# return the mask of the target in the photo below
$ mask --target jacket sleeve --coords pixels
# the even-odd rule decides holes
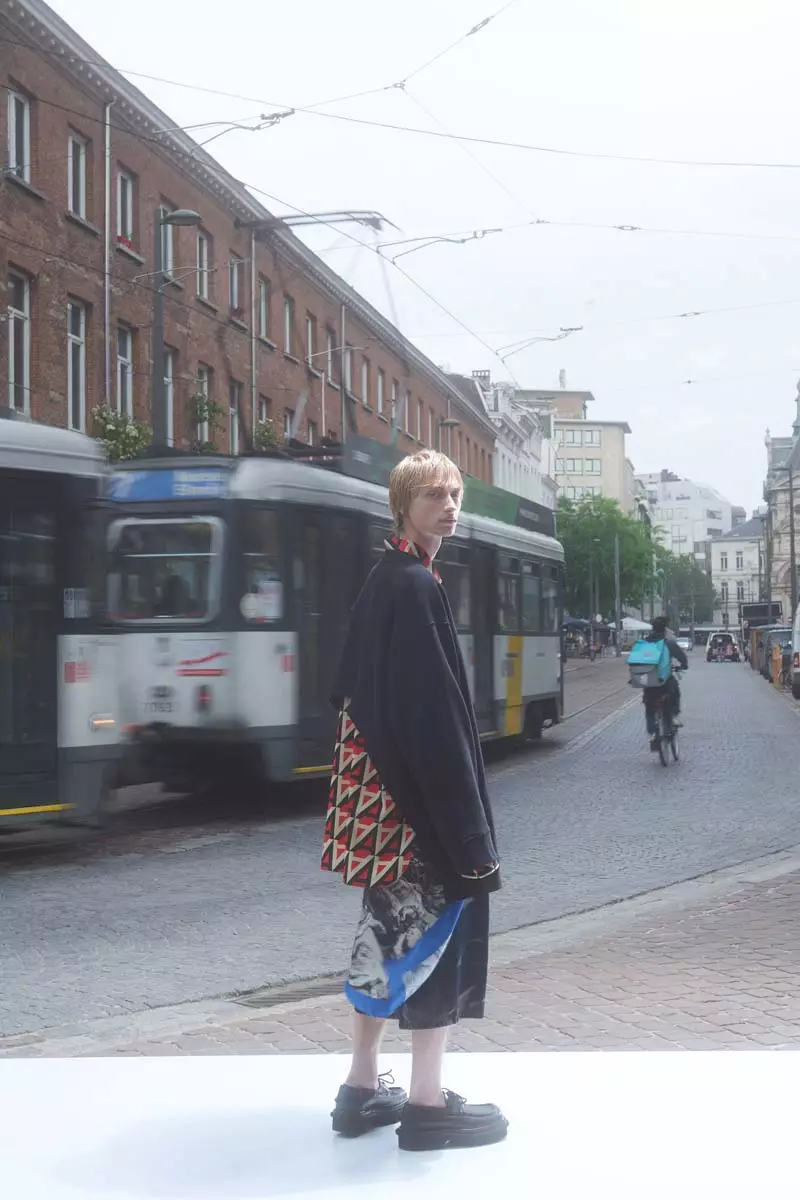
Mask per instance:
[[[668,646],[670,651],[671,657],[677,660],[683,669],[688,669],[689,665],[686,654],[677,642],[672,639],[668,639]]]
[[[473,723],[455,671],[453,636],[446,619],[435,620],[435,613],[416,612],[415,596],[410,595],[395,619],[388,662],[389,715],[393,739],[412,776],[455,872],[466,877],[497,861],[497,853],[486,817],[474,755]]]

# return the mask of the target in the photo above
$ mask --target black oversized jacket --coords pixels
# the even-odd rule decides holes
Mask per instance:
[[[478,880],[463,878],[498,860],[477,726],[455,625],[444,589],[419,558],[399,550],[387,549],[385,558],[373,569],[353,609],[351,622],[331,700],[339,709],[348,698],[348,710],[384,785],[415,832],[420,851],[442,877],[449,900],[454,900],[498,889],[499,872]]]

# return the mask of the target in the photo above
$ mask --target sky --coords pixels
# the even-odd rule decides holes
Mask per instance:
[[[638,472],[668,469],[712,486],[749,511],[761,502],[766,432],[789,434],[800,376],[800,141],[798,136],[796,50],[800,33],[800,6],[793,0],[673,0],[668,4],[615,0],[408,0],[401,6],[380,0],[229,0],[222,6],[207,0],[136,0],[136,20],[110,20],[108,0],[52,0],[56,11],[182,127],[209,124],[192,135],[203,141],[235,122],[255,125],[260,115],[306,107],[259,131],[227,128],[207,149],[275,213],[370,209],[394,223],[377,235],[359,226],[303,230],[305,241],[438,364],[464,374],[480,368],[529,388],[556,388],[563,369],[568,388],[592,391],[594,418],[630,422],[630,455]],[[384,262],[374,251],[375,242],[500,230],[462,243],[441,242],[406,253],[415,243],[383,247]],[[380,127],[384,124],[523,145],[515,149]],[[539,341],[501,361],[509,346],[579,326],[583,329],[556,342]]]

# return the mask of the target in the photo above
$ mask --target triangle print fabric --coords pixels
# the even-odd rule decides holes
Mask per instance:
[[[352,721],[345,706],[339,718],[323,846],[322,869],[340,873],[347,884],[364,888],[394,883],[403,877],[411,860],[414,831],[401,817],[391,796],[382,785],[364,744],[364,739]]]

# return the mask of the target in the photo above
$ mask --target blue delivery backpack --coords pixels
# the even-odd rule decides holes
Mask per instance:
[[[627,659],[630,675],[630,683],[634,686],[645,689],[663,686],[671,675],[671,655],[666,640],[654,642],[642,640],[634,644]]]

